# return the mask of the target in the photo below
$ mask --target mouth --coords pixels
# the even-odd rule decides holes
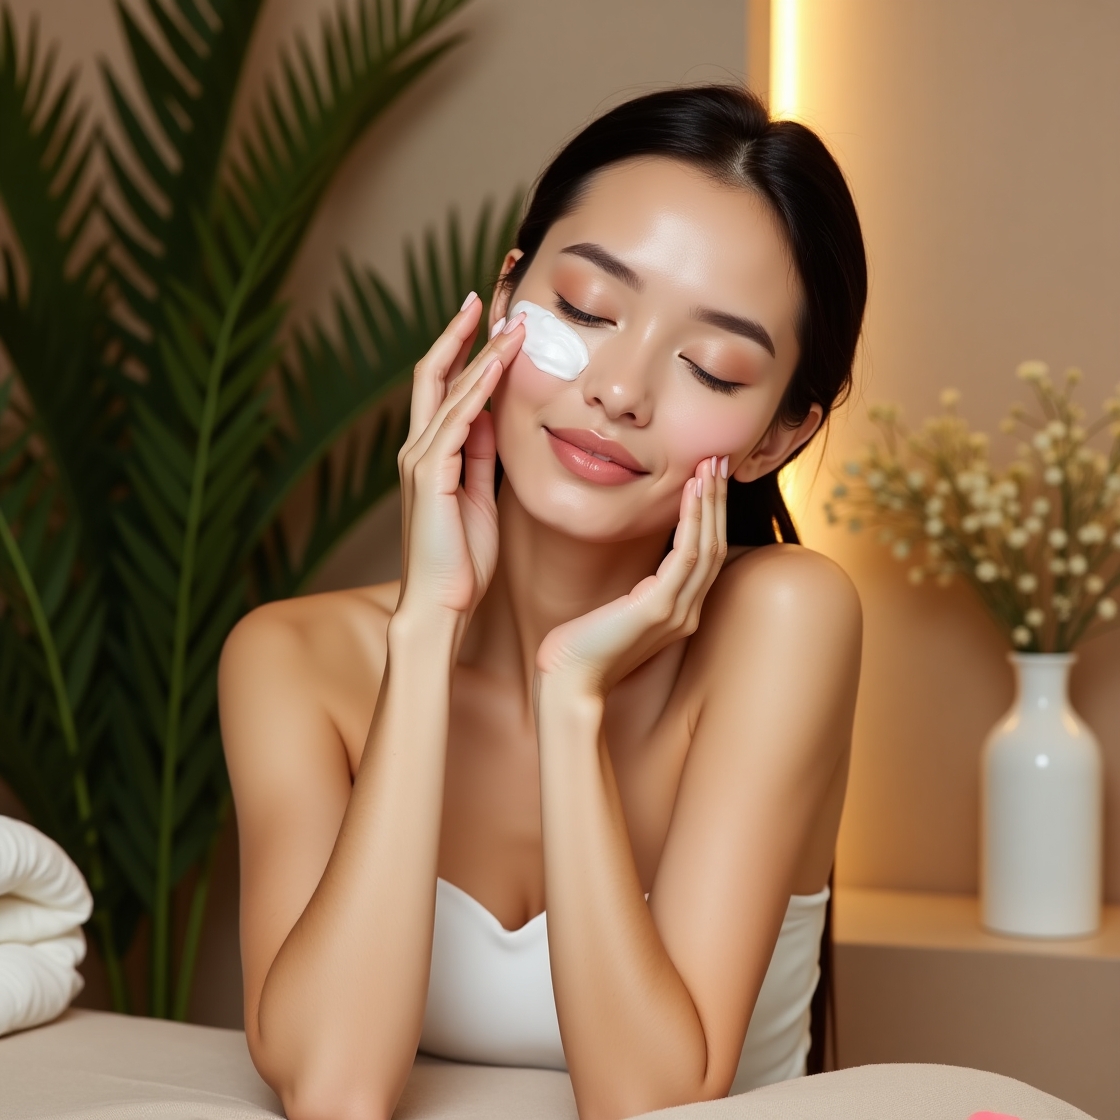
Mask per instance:
[[[550,429],[545,427],[554,454],[562,465],[577,477],[604,485],[618,485],[637,480],[648,473],[637,459],[617,442],[605,439],[590,430],[576,429]]]

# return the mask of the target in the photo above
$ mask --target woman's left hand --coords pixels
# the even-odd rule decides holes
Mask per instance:
[[[696,631],[703,601],[726,557],[727,458],[703,460],[685,486],[673,546],[654,574],[645,578],[624,596],[552,629],[540,645],[536,660],[538,687],[544,679],[560,681],[605,699],[612,686],[657,652]]]

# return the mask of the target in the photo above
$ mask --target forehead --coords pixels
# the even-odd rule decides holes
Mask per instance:
[[[767,201],[752,189],[718,182],[702,171],[672,159],[654,158],[626,161],[598,172],[589,182],[575,207],[552,226],[541,247],[544,254],[560,252],[567,245],[583,242],[601,244],[639,273],[653,291],[670,290],[709,305],[716,300],[732,312],[745,303],[755,312],[792,313],[800,298],[800,285],[780,222]]]

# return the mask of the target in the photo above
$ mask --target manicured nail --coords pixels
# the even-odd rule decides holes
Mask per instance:
[[[717,457],[713,455],[711,458],[711,474],[714,480],[716,476],[717,466]]]
[[[721,477],[725,479],[728,477],[729,457],[725,455],[720,461],[720,471]]]
[[[506,324],[506,319],[504,316],[498,320],[491,329],[490,335],[490,339],[492,339],[498,335]]]
[[[519,312],[516,316],[506,324],[503,330],[503,334],[510,334],[520,325],[524,322],[526,317],[525,312]]]
[[[478,297],[476,292],[472,290],[466,297],[461,305],[460,312],[466,310]]]
[[[702,498],[703,490],[703,481],[702,477],[696,478],[696,494],[697,498]]]
[[[499,359],[496,358],[489,362],[482,376],[485,377],[490,376],[496,369],[500,369],[502,364]]]

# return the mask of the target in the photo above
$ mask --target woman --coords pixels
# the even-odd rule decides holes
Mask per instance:
[[[250,614],[229,637],[220,669],[221,720],[240,827],[246,1028],[253,1060],[294,1120],[390,1117],[419,1046],[449,1058],[567,1066],[581,1117],[622,1117],[804,1072],[808,1002],[845,784],[862,624],[855,589],[833,563],[798,546],[775,473],[804,447],[847,388],[867,287],[859,223],[842,175],[818,139],[798,124],[769,121],[761,104],[737,88],[709,87],[662,92],[621,105],[576,136],[543,174],[494,293],[487,346],[468,362],[483,306],[473,293],[415,371],[410,433],[399,458],[404,514],[401,582],[271,604]],[[548,375],[524,353],[524,314],[505,315],[520,300],[551,311],[581,336],[590,361],[573,381]],[[769,965],[777,999],[759,1000]]]

